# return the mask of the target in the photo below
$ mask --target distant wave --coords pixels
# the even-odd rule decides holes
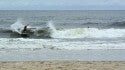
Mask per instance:
[[[8,29],[6,29],[0,28],[0,33],[12,33],[12,30]]]
[[[121,28],[125,27],[125,21],[121,21],[123,22],[114,22],[110,25],[107,27],[120,27],[118,28],[122,27]]]

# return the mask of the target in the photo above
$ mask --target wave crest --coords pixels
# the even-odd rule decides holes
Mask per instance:
[[[113,28],[109,29],[105,29],[91,28],[74,28],[76,29],[71,29],[57,30],[56,32],[52,33],[52,35],[51,36],[55,38],[85,38],[85,37],[90,38],[97,37],[95,38],[100,38],[109,37],[107,38],[112,37],[124,37],[125,35],[125,29],[115,29]]]

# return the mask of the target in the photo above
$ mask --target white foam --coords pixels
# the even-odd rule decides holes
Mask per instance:
[[[16,38],[17,39],[9,38],[11,39],[5,38],[0,38],[0,49],[4,48],[7,49],[11,48],[20,49],[25,49],[27,48],[32,49],[36,48],[49,49],[53,49],[51,50],[56,49],[60,49],[75,50],[90,49],[125,49],[125,45],[124,47],[125,44],[123,39],[123,41],[119,40],[105,41],[107,40],[102,41],[98,40],[90,41],[63,41],[60,39],[30,39]]]
[[[125,29],[115,29],[113,28],[109,29],[105,29],[91,28],[74,28],[76,29],[71,29],[57,30],[53,33],[52,34],[51,36],[54,38],[86,38],[84,37],[89,38],[94,38],[92,37],[97,38],[101,38],[108,37],[106,38],[120,37],[125,37]]]
[[[125,37],[125,29],[115,29],[113,28],[109,29],[105,29],[91,28],[81,28],[67,29],[63,29],[57,30],[54,25],[52,21],[50,21],[47,23],[47,27],[48,26],[51,33],[51,37],[56,38],[105,38],[103,37],[109,38],[124,37]],[[11,30],[15,32],[21,33],[22,29],[23,31],[25,21],[24,23],[22,20],[18,19],[16,23],[15,21],[15,23],[11,25]]]

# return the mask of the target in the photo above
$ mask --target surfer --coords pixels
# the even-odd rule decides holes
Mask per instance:
[[[30,24],[26,24],[28,25],[25,25],[22,31],[21,36],[22,37],[24,37],[25,38],[30,36],[30,30],[26,27]]]
[[[26,24],[28,25],[24,26],[24,30],[23,28],[22,33],[26,33],[27,31],[27,26],[30,24]]]

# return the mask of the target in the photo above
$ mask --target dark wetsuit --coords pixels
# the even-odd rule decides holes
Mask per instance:
[[[27,30],[27,26],[25,26],[23,30],[23,32],[24,34]]]

